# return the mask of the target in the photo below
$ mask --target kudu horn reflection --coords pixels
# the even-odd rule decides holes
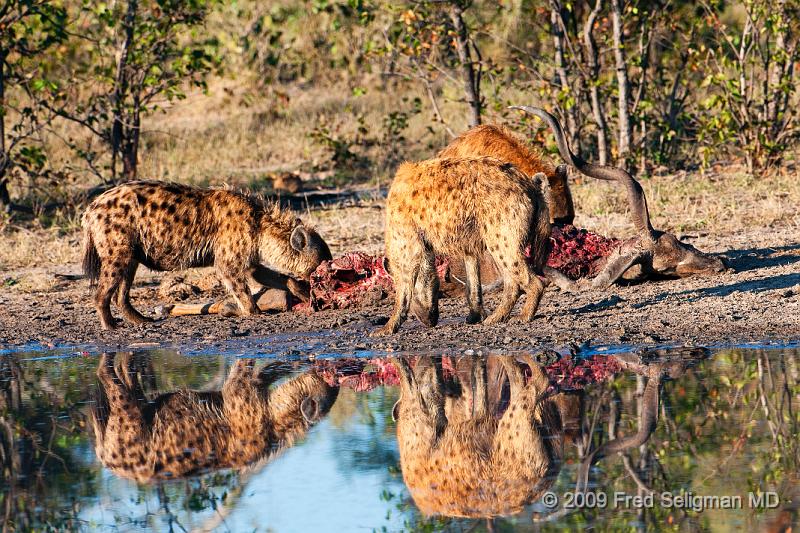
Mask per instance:
[[[642,396],[642,406],[639,417],[637,431],[632,435],[614,438],[586,453],[579,466],[574,494],[584,494],[588,488],[590,468],[601,459],[616,454],[620,454],[642,445],[651,437],[657,426],[660,409],[661,386],[666,378],[674,379],[679,377],[691,366],[708,354],[706,350],[701,348],[684,348],[667,351],[661,350],[646,351],[641,354],[623,354],[610,356],[616,359],[624,369],[646,377],[647,381]],[[540,517],[535,517],[534,521],[548,521],[560,518],[575,510],[574,508],[563,508]],[[664,357],[668,352],[672,355],[666,361]]]

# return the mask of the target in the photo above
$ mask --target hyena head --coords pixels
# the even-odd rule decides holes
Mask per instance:
[[[277,206],[265,214],[262,220],[259,233],[259,248],[260,262],[305,279],[324,261],[331,260],[332,256],[329,247],[320,235],[314,229],[288,213],[281,212]]]

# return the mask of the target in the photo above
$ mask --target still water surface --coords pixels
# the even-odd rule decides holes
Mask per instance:
[[[0,459],[3,463],[2,508],[6,530],[50,529],[187,531],[560,530],[590,527],[600,530],[778,530],[797,521],[800,413],[800,350],[772,349],[681,350],[555,360],[555,356],[408,356],[366,361],[340,358],[286,361],[203,355],[188,356],[157,350],[103,355],[24,353],[0,354]]]

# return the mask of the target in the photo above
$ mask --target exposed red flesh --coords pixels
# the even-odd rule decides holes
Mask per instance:
[[[328,309],[340,309],[356,307],[383,299],[393,292],[393,283],[383,264],[383,258],[358,252],[350,252],[334,260],[323,262],[310,277],[311,297],[308,303],[295,305],[295,309],[315,310]],[[595,276],[602,267],[603,261],[620,242],[573,226],[554,226],[551,235],[552,248],[547,264],[573,279]],[[443,259],[437,259],[437,267],[440,277],[444,278],[448,263]]]
[[[322,360],[315,363],[317,370],[329,385],[345,387],[361,392],[369,391],[379,386],[399,386],[399,375],[397,370],[388,358],[359,359],[353,358]],[[564,356],[557,361],[543,368],[555,392],[580,390],[592,384],[605,381],[621,370],[621,366],[614,357],[602,356],[595,356],[587,358]],[[443,378],[448,379],[455,374],[452,358],[442,357]],[[530,369],[524,364],[526,377],[530,377]],[[413,357],[410,362],[412,366],[416,363]]]

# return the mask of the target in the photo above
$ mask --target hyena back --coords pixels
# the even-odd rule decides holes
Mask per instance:
[[[549,189],[547,197],[551,222],[555,224],[572,224],[575,215],[574,205],[567,179],[567,165],[555,166],[507,129],[498,125],[479,125],[468,130],[460,135],[439,153],[437,157],[443,158],[464,157],[493,157],[512,164],[529,177],[542,172],[547,178]]]
[[[529,178],[512,165],[493,158],[471,158],[467,159],[436,159],[415,163],[405,163],[398,170],[388,195],[385,236],[388,264],[395,283],[395,304],[392,316],[379,334],[395,333],[405,319],[410,307],[425,325],[434,326],[438,320],[438,279],[436,275],[435,255],[464,259],[466,268],[467,300],[470,311],[467,322],[478,323],[484,316],[478,262],[481,255],[487,250],[503,274],[504,292],[500,306],[484,321],[489,324],[506,321],[522,289],[528,297],[521,315],[526,322],[533,318],[545,286],[538,276],[547,258],[549,242],[550,226],[539,177]],[[529,245],[532,261],[526,261],[525,250]]]
[[[268,205],[255,198],[227,190],[210,190],[162,182],[131,182],[114,188],[102,194],[91,203],[83,217],[84,239],[84,271],[93,282],[98,282],[95,303],[103,327],[108,330],[115,326],[110,309],[110,302],[116,290],[118,305],[124,317],[135,323],[149,321],[130,304],[129,291],[139,263],[153,270],[175,270],[201,266],[215,266],[222,281],[235,298],[244,315],[258,313],[247,283],[256,267],[263,263],[296,276],[307,277],[322,261],[332,258],[327,245],[317,233],[289,212],[283,211],[276,205]]]

